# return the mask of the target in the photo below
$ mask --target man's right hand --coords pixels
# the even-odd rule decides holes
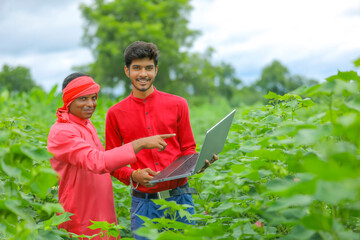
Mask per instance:
[[[147,169],[136,170],[132,173],[132,177],[133,181],[142,185],[146,187],[150,187],[155,186],[149,183],[149,182],[153,177],[154,176],[158,174],[158,172],[155,172],[149,168],[145,168]]]
[[[156,135],[148,137],[138,139],[131,142],[135,153],[139,152],[142,149],[149,149],[158,148],[159,151],[164,151],[167,145],[167,144],[164,140],[164,139],[176,136],[175,132],[174,134],[170,134]]]

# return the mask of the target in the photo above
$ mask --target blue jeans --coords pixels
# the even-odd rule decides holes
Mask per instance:
[[[165,209],[159,211],[160,206],[155,204],[151,199],[145,198],[139,198],[132,195],[131,212],[131,229],[133,233],[133,237],[138,240],[147,240],[147,238],[134,234],[134,231],[141,227],[144,221],[137,216],[138,215],[147,217],[151,219],[164,217]],[[194,206],[193,199],[191,194],[183,194],[171,197],[166,199],[168,201],[174,201],[178,204],[186,204]],[[195,225],[195,221],[189,222],[185,216],[184,218],[177,219],[177,221],[182,222],[188,224]],[[185,209],[191,214],[195,214],[195,208],[189,208]],[[182,191],[178,188],[177,188],[180,192]],[[167,218],[169,216],[165,216]]]

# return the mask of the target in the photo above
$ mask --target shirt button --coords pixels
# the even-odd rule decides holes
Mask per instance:
[[[149,112],[146,112],[146,116],[148,113]]]
[[[147,128],[150,129],[150,127]]]
[[[158,165],[158,163],[155,164]]]
[[[144,104],[146,101],[147,100],[143,100]]]

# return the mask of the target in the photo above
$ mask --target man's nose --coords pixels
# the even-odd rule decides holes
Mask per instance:
[[[146,72],[145,68],[141,68],[140,71],[140,76],[146,76]]]
[[[90,107],[94,107],[96,104],[96,100],[92,99],[88,99],[86,102],[86,106]]]

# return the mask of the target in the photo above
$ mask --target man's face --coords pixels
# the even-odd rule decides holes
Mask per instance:
[[[126,65],[125,67],[125,71],[126,75],[130,78],[133,88],[133,90],[134,94],[149,95],[146,93],[151,93],[153,90],[153,84],[155,77],[157,73],[157,66],[155,67],[154,61],[148,58],[145,58],[141,59],[134,59],[128,69]]]
[[[90,119],[95,110],[97,105],[97,94],[93,94],[87,95],[76,98],[70,105],[69,108],[69,112],[74,115],[82,119]]]

